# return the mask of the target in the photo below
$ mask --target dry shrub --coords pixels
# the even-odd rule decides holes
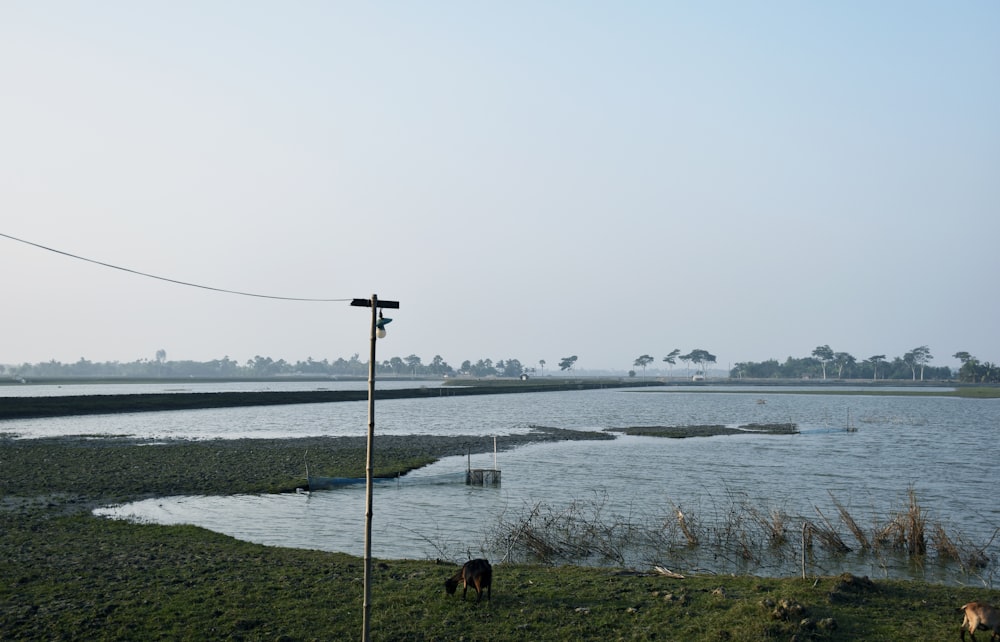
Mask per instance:
[[[600,562],[629,563],[643,556],[655,565],[663,554],[671,555],[676,563],[690,557],[692,565],[709,558],[709,565],[734,568],[746,571],[769,564],[778,568],[801,557],[803,577],[806,573],[807,551],[813,551],[815,544],[825,552],[817,561],[837,563],[834,558],[852,551],[842,537],[845,526],[857,540],[863,552],[878,555],[886,549],[895,557],[908,556],[919,563],[931,548],[943,562],[958,562],[966,572],[981,575],[997,561],[991,551],[993,538],[984,546],[970,544],[957,533],[948,533],[940,523],[929,524],[912,487],[904,510],[891,511],[887,517],[874,516],[870,530],[865,530],[831,493],[839,518],[829,519],[819,507],[814,506],[818,518],[813,521],[759,504],[732,492],[727,503],[703,517],[670,501],[666,513],[648,519],[629,508],[624,515],[599,498],[589,501],[573,501],[569,506],[557,508],[541,503],[524,506],[519,515],[501,517],[497,528],[490,529],[487,546],[495,550],[506,551],[505,560],[513,556],[551,564]],[[799,537],[789,538],[788,523],[802,523],[801,549]]]
[[[981,570],[987,567],[991,560],[983,549],[967,548],[961,559],[961,562],[964,568],[975,571]]]
[[[811,528],[815,531],[815,535],[824,549],[834,553],[846,553],[851,551],[851,548],[846,545],[836,530],[819,508],[814,506],[815,510],[820,516],[824,523],[824,527],[820,527],[815,524],[811,524]]]
[[[930,537],[933,546],[939,558],[957,562],[968,572],[976,573],[987,567],[991,561],[986,552],[986,548],[992,543],[993,538],[983,547],[976,546],[966,541],[960,535],[957,542],[951,538],[940,523],[935,522]]]
[[[841,519],[855,537],[859,544],[863,550],[868,550],[872,547],[864,531],[860,527],[842,504],[834,497],[832,493],[829,494],[840,515]]]
[[[768,543],[771,548],[778,548],[784,545],[787,541],[787,534],[786,523],[789,517],[782,511],[777,509],[773,509],[768,513],[751,507],[748,510],[752,520],[758,525],[767,537]]]
[[[986,551],[992,544],[1000,532],[1000,528],[996,528],[989,540],[983,546],[976,546],[959,537],[959,543],[957,547],[959,550],[959,558],[964,568],[970,571],[978,572],[984,569],[993,561]]]
[[[509,521],[502,517],[493,533],[491,547],[505,549],[504,561],[517,553],[544,563],[573,562],[595,558],[620,564],[624,562],[624,550],[635,545],[633,541],[643,537],[645,529],[633,522],[631,516],[605,515],[603,511],[607,496],[590,501],[574,501],[560,511],[540,502]]]
[[[898,515],[894,515],[890,517],[889,521],[883,524],[876,524],[874,534],[873,541],[877,549],[883,549],[900,550],[906,547],[906,530]]]
[[[917,501],[915,489],[911,486],[908,491],[909,499],[909,509],[905,517],[905,522],[908,532],[907,542],[908,544],[908,552],[911,557],[916,556],[926,556],[927,548],[925,532],[926,519],[920,506]]]
[[[931,534],[931,541],[939,557],[945,559],[961,562],[962,558],[958,547],[947,534],[944,528],[939,522],[935,522]]]
[[[690,524],[688,519],[683,512],[678,509],[676,512],[678,524],[687,541],[689,546],[695,547],[699,545],[699,539],[692,524]]]

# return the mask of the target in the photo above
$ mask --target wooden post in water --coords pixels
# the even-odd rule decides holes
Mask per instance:
[[[809,527],[809,522],[803,522],[801,544],[801,565],[802,579],[806,580],[806,541],[807,531]]]
[[[497,443],[495,435],[494,438],[494,469],[471,468],[471,446],[468,453],[466,480],[466,485],[499,485],[501,482],[501,472],[497,467]]]

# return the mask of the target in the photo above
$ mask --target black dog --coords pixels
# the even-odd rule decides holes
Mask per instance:
[[[487,590],[487,598],[491,602],[492,567],[486,559],[474,559],[465,563],[455,575],[445,581],[445,588],[449,595],[454,594],[459,583],[463,583],[463,600],[465,599],[470,583],[477,593],[477,603],[481,600],[483,590]]]

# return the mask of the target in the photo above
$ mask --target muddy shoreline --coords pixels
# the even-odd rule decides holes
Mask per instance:
[[[366,401],[368,397],[368,390],[356,390],[272,391],[240,392],[192,392],[22,397],[0,397],[0,420],[89,415],[217,408]],[[613,387],[642,387],[650,384],[631,382],[611,382],[604,380],[555,380],[543,383],[506,381],[466,386],[421,387],[400,389],[378,389],[376,395],[377,400],[549,392],[597,389]]]
[[[181,494],[230,495],[244,493],[292,492],[306,486],[306,464],[313,475],[364,477],[367,452],[366,436],[186,441],[76,436],[25,440],[0,437],[0,494],[7,508],[39,503],[56,507],[85,509],[99,504]],[[391,477],[432,463],[444,457],[493,452],[493,437],[477,435],[447,436],[419,435],[397,436],[376,436],[374,455],[376,476]],[[526,444],[572,440],[613,440],[612,434],[535,426],[530,433],[500,437],[496,445],[503,452]]]

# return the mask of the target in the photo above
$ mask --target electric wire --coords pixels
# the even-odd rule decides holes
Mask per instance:
[[[242,296],[290,301],[311,302],[338,302],[351,301],[351,298],[313,298],[282,296],[245,292],[193,283],[155,275],[124,267],[77,255],[19,238],[0,232],[0,236],[15,241],[47,251],[94,264],[144,277],[195,288]]]

